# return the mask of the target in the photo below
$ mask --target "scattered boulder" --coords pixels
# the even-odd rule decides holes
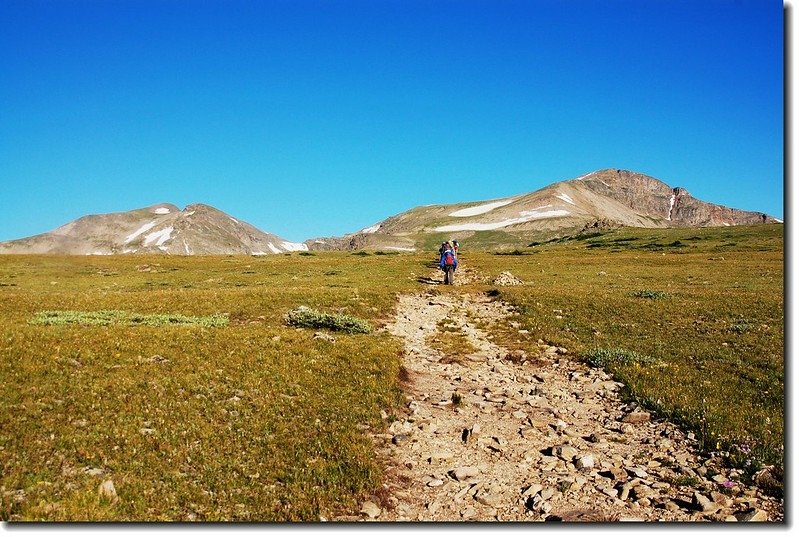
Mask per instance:
[[[516,277],[511,273],[506,271],[502,271],[493,281],[493,284],[497,286],[511,286],[522,285],[525,283],[523,281]]]
[[[365,515],[373,519],[379,517],[383,510],[374,503],[370,501],[366,501],[361,505],[360,513]]]
[[[477,476],[480,472],[479,468],[472,466],[462,466],[454,469],[450,471],[450,475],[458,481],[465,481],[469,479]]]
[[[115,504],[118,500],[118,496],[113,482],[111,479],[107,479],[100,484],[98,488],[98,493],[100,497],[108,500]]]

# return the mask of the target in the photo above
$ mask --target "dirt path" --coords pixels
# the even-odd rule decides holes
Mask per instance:
[[[405,342],[404,366],[409,378],[404,412],[389,426],[389,433],[374,435],[377,451],[387,461],[389,480],[384,497],[363,503],[359,519],[390,521],[507,521],[573,520],[603,521],[782,520],[781,503],[737,482],[735,472],[717,468],[695,456],[692,439],[668,422],[652,420],[647,412],[624,405],[618,397],[619,384],[607,374],[570,359],[568,350],[543,344],[523,357],[491,342],[492,337],[479,328],[504,319],[511,313],[507,305],[484,296],[435,293],[432,282],[427,293],[400,297],[397,318],[387,329]],[[477,351],[464,354],[455,349],[445,354],[428,345],[445,319],[449,330],[459,330]]]

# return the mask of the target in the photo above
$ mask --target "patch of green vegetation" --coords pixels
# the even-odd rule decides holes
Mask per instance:
[[[117,325],[138,326],[185,326],[222,327],[228,325],[228,319],[227,315],[220,314],[202,317],[188,316],[176,314],[144,314],[115,310],[103,310],[99,311],[48,311],[38,312],[30,322],[31,324],[48,325],[64,325],[73,324],[99,326]]]
[[[619,366],[642,366],[659,365],[663,363],[659,360],[636,352],[618,348],[612,349],[594,349],[581,354],[580,357],[589,364],[594,367],[612,369]]]
[[[504,251],[494,252],[494,255],[499,255],[518,256],[529,255],[533,255],[537,252],[531,251],[524,251],[519,249],[515,249],[511,251]]]
[[[662,291],[648,290],[637,290],[630,293],[629,292],[629,296],[640,298],[651,299],[664,299],[669,297],[668,293]]]
[[[286,317],[286,323],[292,326],[312,328],[322,328],[349,333],[362,333],[367,334],[372,332],[372,327],[367,321],[343,314],[332,314],[321,312],[305,307],[300,307],[289,312]]]

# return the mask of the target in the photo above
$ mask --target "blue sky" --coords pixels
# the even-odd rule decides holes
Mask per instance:
[[[289,1],[185,0],[2,0],[0,8],[0,241],[44,232],[84,215],[128,210],[158,203],[207,203],[291,241],[349,233],[418,205],[483,200],[524,193],[601,168],[622,168],[649,174],[707,201],[783,217],[783,3],[770,0],[293,0]]]

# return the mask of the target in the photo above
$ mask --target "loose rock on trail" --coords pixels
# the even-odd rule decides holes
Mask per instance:
[[[619,396],[620,385],[609,374],[574,360],[567,349],[540,342],[534,350],[512,352],[492,342],[492,336],[480,328],[507,318],[512,312],[505,303],[483,296],[467,294],[435,294],[432,285],[427,293],[400,297],[397,316],[387,330],[405,342],[404,367],[408,376],[405,407],[386,432],[373,435],[377,451],[388,467],[384,494],[364,503],[359,516],[339,518],[344,520],[423,521],[782,521],[782,502],[738,481],[736,471],[718,467],[713,460],[702,460],[690,435],[640,409],[624,403]],[[443,353],[427,344],[443,319],[462,332],[473,348],[466,354],[456,349]]]

